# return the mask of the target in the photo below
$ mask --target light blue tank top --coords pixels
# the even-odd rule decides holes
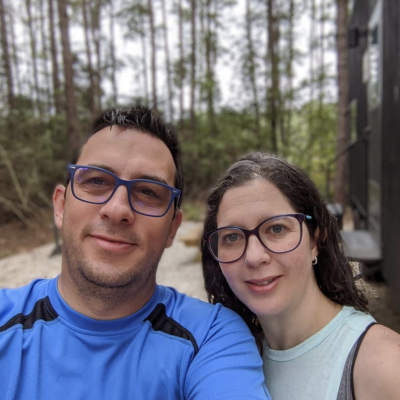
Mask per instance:
[[[356,310],[352,307],[344,306],[337,316],[319,332],[295,347],[284,351],[271,350],[265,339],[263,353],[265,381],[272,397],[275,400],[337,400],[346,360],[354,345],[368,326],[375,321],[372,316]]]

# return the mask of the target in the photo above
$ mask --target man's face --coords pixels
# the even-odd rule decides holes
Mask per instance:
[[[67,187],[64,200],[64,187],[57,187],[54,196],[55,218],[57,226],[62,230],[63,240],[63,257],[61,279],[77,290],[99,290],[130,287],[135,291],[139,301],[145,303],[151,296],[155,287],[155,278],[157,266],[165,248],[171,246],[182,217],[179,210],[173,220],[173,204],[165,216],[158,218],[137,214],[130,208],[126,187],[120,186],[109,201],[105,204],[88,204],[77,199],[72,195],[70,183]],[[174,186],[175,166],[171,153],[161,140],[132,129],[123,130],[118,126],[104,128],[92,136],[84,147],[76,164],[95,166],[109,170],[125,180],[141,178],[151,179]]]

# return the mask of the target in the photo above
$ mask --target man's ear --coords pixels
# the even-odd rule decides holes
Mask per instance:
[[[63,185],[59,184],[61,185],[57,185],[54,191],[53,196],[54,219],[54,221],[56,225],[60,230],[62,227],[63,217],[65,206],[65,199],[66,189]]]
[[[171,222],[168,234],[166,248],[168,248],[172,246],[176,233],[182,222],[183,215],[182,210],[177,210],[176,209],[174,218]]]

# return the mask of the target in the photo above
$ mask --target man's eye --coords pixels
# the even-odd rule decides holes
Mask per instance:
[[[100,178],[91,178],[89,179],[84,183],[96,185],[105,185],[106,183],[106,181],[104,179]]]
[[[147,189],[143,189],[139,192],[142,194],[146,196],[155,197],[157,197],[156,193],[153,190],[149,189],[145,188]]]

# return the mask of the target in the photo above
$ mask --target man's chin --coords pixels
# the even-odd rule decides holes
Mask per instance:
[[[127,288],[128,287],[133,286],[139,282],[137,281],[141,281],[140,277],[135,274],[124,274],[116,275],[115,273],[111,274],[95,272],[91,271],[92,272],[82,271],[82,277],[89,283],[100,288],[109,289]]]

